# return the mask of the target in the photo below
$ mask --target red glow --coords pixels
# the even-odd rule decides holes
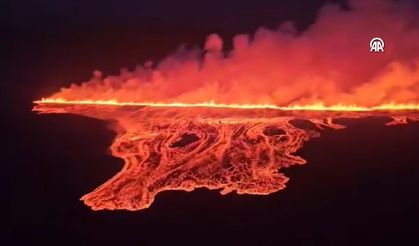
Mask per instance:
[[[320,130],[325,127],[339,129],[344,127],[333,122],[333,118],[358,118],[372,115],[393,117],[395,119],[389,124],[401,124],[411,120],[419,120],[419,111],[414,110],[389,112],[385,111],[304,111],[281,110],[269,108],[211,107],[142,106],[136,105],[123,105],[112,103],[56,103],[39,101],[33,110],[42,113],[67,113],[78,114],[105,120],[116,120],[119,126],[116,137],[110,149],[112,154],[123,159],[125,163],[123,168],[119,173],[89,194],[83,196],[82,200],[94,210],[107,209],[141,210],[150,206],[159,192],[170,190],[192,191],[196,188],[220,189],[221,195],[235,191],[239,194],[252,194],[265,195],[283,189],[288,179],[279,171],[291,165],[307,163],[303,158],[293,155],[310,138],[319,136]],[[315,131],[296,127],[289,122],[293,119],[304,119],[312,122],[319,130]]]

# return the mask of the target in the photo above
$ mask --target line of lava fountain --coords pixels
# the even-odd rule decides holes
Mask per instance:
[[[279,106],[272,104],[229,104],[217,103],[213,101],[198,103],[190,103],[174,102],[170,103],[156,102],[121,102],[115,99],[111,100],[68,100],[61,98],[44,98],[33,102],[37,104],[57,104],[90,105],[101,105],[124,106],[139,106],[162,107],[200,107],[223,108],[259,109],[273,109],[291,111],[303,110],[304,111],[346,111],[350,112],[361,111],[396,111],[419,110],[419,104],[411,103],[386,103],[370,107],[366,107],[355,105],[336,104],[334,105],[325,105],[321,102],[312,104],[303,105]]]

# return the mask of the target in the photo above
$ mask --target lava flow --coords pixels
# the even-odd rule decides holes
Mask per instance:
[[[319,130],[326,126],[337,129],[344,127],[333,123],[332,118],[354,118],[370,116],[390,116],[395,119],[389,124],[406,123],[407,120],[419,120],[419,111],[397,107],[392,112],[380,110],[349,111],[327,110],[323,111],[315,110],[290,110],[250,107],[219,107],[197,106],[193,107],[179,106],[145,106],[98,102],[62,102],[44,100],[36,102],[34,110],[43,113],[72,113],[107,120],[116,121],[119,125],[118,134],[111,147],[112,155],[122,158],[125,162],[123,169],[116,175],[91,193],[82,197],[83,201],[94,210],[105,209],[118,209],[137,210],[149,207],[158,193],[167,190],[180,190],[191,191],[196,188],[221,189],[221,195],[235,191],[239,194],[268,194],[283,189],[288,179],[279,170],[295,164],[305,164],[305,160],[292,154],[311,138],[319,136]],[[314,124],[305,124],[306,128],[296,126],[291,122],[295,119],[305,120]]]
[[[276,30],[259,29],[254,35],[241,34],[233,38],[231,50],[225,51],[222,38],[215,34],[209,35],[202,49],[181,48],[156,64],[149,62],[132,70],[122,69],[119,75],[104,77],[101,71],[95,71],[89,81],[73,84],[46,98],[36,101],[34,111],[41,113],[71,113],[116,122],[116,138],[111,147],[112,155],[122,158],[125,162],[123,169],[111,179],[92,192],[82,197],[83,201],[94,210],[107,209],[141,210],[150,206],[158,193],[167,190],[191,190],[201,187],[220,190],[223,195],[234,191],[240,194],[268,194],[283,189],[288,179],[280,169],[296,164],[305,164],[305,160],[294,154],[310,138],[319,136],[322,128],[340,129],[345,127],[335,123],[333,119],[381,116],[390,118],[388,125],[405,124],[419,119],[419,25],[412,1],[352,0],[345,9],[331,3],[321,9],[315,22],[305,30],[296,30],[292,23],[284,23]],[[369,43],[373,37],[381,37],[386,43],[383,53],[370,53]]]

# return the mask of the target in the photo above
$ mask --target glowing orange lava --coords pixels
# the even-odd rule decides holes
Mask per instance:
[[[371,116],[385,116],[394,118],[389,124],[403,124],[410,120],[419,120],[419,112],[416,105],[411,106],[391,104],[391,111],[383,110],[389,106],[382,105],[376,108],[349,107],[341,106],[327,107],[316,105],[283,108],[270,105],[226,105],[211,103],[189,105],[180,103],[158,104],[144,103],[119,103],[115,101],[95,101],[83,100],[79,101],[53,100],[44,99],[36,102],[34,110],[40,113],[69,113],[118,122],[117,135],[110,149],[112,154],[123,159],[125,163],[123,168],[119,173],[89,194],[84,195],[81,199],[94,210],[111,209],[141,210],[150,206],[159,192],[170,190],[180,190],[191,191],[197,188],[219,189],[222,195],[235,191],[239,194],[251,194],[266,195],[284,188],[288,178],[280,172],[282,168],[297,164],[305,164],[305,160],[293,154],[310,138],[318,137],[321,129],[325,127],[339,129],[344,127],[333,122],[333,118],[355,118]],[[311,122],[314,127],[298,127],[292,123],[295,118]]]
[[[336,104],[327,106],[320,102],[318,103],[303,105],[281,106],[265,103],[267,104],[229,104],[217,103],[213,101],[198,103],[189,103],[175,102],[171,103],[153,102],[121,102],[115,99],[111,100],[68,100],[61,98],[41,98],[43,99],[34,102],[34,103],[45,104],[62,104],[85,105],[101,105],[124,106],[139,106],[162,107],[200,107],[223,108],[257,109],[273,109],[293,111],[301,110],[304,111],[346,111],[350,112],[363,111],[396,111],[415,110],[419,110],[419,104],[411,103],[406,104],[398,103],[386,103],[370,107],[366,107],[355,105]]]

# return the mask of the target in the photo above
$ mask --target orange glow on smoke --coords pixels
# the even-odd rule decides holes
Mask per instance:
[[[68,100],[61,98],[44,98],[33,102],[37,104],[62,104],[85,105],[99,105],[122,106],[139,106],[162,107],[199,107],[222,108],[252,109],[272,109],[292,111],[346,111],[350,112],[365,111],[396,111],[419,110],[419,104],[406,104],[388,103],[370,107],[365,107],[354,105],[349,105],[339,104],[327,106],[322,103],[318,103],[305,105],[279,106],[271,104],[229,104],[217,103],[213,101],[198,103],[189,103],[175,102],[171,103],[149,102],[121,102],[117,100]]]

